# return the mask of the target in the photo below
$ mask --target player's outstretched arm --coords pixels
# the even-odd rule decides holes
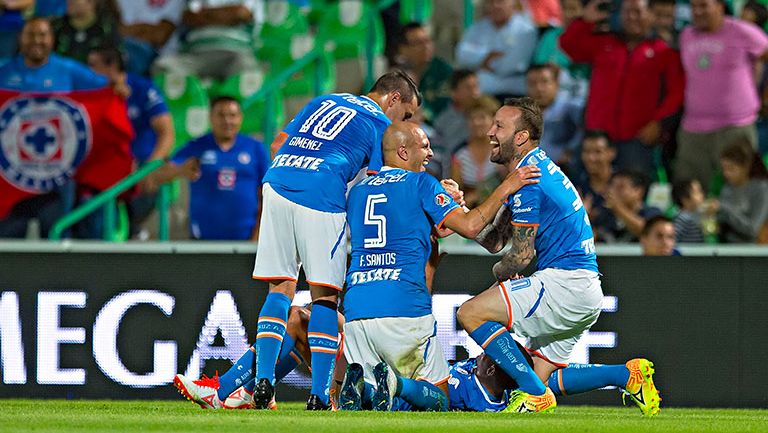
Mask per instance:
[[[506,201],[509,195],[513,194],[526,185],[539,182],[540,170],[537,166],[528,165],[519,168],[508,175],[504,180],[483,203],[478,206],[467,213],[461,212],[454,212],[449,215],[444,222],[444,226],[469,239],[475,239],[478,235],[486,226],[492,222],[491,216],[496,215],[499,210]]]
[[[528,266],[528,265],[535,256],[535,239],[538,227],[535,225],[513,225],[510,248],[504,255],[501,260],[494,265],[493,271],[498,281],[503,281],[512,278]]]
[[[485,227],[476,238],[476,242],[482,246],[488,251],[492,253],[496,253],[502,250],[512,236],[513,226],[510,224],[511,220],[511,212],[508,207],[504,206],[497,213],[492,224]]]

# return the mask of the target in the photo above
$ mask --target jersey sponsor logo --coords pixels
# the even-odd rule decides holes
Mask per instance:
[[[438,193],[435,197],[435,202],[438,206],[443,207],[447,206],[451,201],[450,197],[447,194],[443,193]]]
[[[16,187],[25,191],[38,194],[48,192],[67,181],[74,173],[75,169],[85,158],[91,148],[91,127],[85,107],[76,102],[63,96],[31,97],[20,96],[9,100],[0,109],[0,175]]]
[[[201,155],[200,162],[201,164],[210,165],[215,165],[217,162],[217,156],[214,150],[207,150]]]
[[[235,170],[227,168],[222,168],[218,173],[217,177],[217,181],[218,189],[223,190],[231,190],[235,188],[236,180],[237,175]]]
[[[319,170],[320,166],[324,161],[325,159],[300,155],[294,155],[285,153],[276,156],[271,166],[272,168],[279,167],[288,167],[297,168],[315,171]]]
[[[238,160],[241,164],[246,165],[250,163],[251,161],[251,155],[246,152],[240,152],[238,155]]]
[[[350,103],[361,107],[372,113],[377,114],[384,114],[377,105],[364,99],[358,98],[357,96],[350,94],[335,94]]]
[[[351,272],[350,277],[350,285],[362,284],[379,281],[398,281],[402,270],[401,268],[392,269],[390,268],[380,268],[375,270],[365,271]]]
[[[527,207],[525,208],[515,208],[511,211],[515,214],[520,213],[526,213],[531,212],[533,208],[531,207]]]
[[[376,176],[370,176],[364,179],[361,183],[372,186],[379,186],[391,183],[395,183],[400,182],[405,180],[408,174],[406,171],[405,173],[393,174],[380,174]]]
[[[521,194],[515,194],[513,197],[513,206],[515,207],[519,207],[522,205],[521,198]]]

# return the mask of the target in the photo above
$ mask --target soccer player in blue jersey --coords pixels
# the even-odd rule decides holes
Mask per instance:
[[[211,100],[210,117],[212,132],[191,141],[177,151],[168,163],[154,173],[155,182],[159,184],[180,176],[190,178],[190,230],[194,238],[208,240],[251,240],[258,232],[262,181],[269,162],[267,153],[262,143],[239,132],[242,123],[243,115],[240,105],[233,97],[221,96]]]
[[[508,99],[497,113],[488,134],[494,147],[490,159],[511,169],[534,165],[542,170],[540,183],[525,186],[509,197],[505,213],[498,214],[491,225],[478,237],[478,242],[492,252],[498,252],[509,242],[511,247],[493,268],[498,283],[462,305],[456,317],[470,335],[500,367],[520,385],[512,396],[509,411],[520,412],[551,411],[556,405],[555,394],[544,383],[556,369],[566,367],[572,350],[581,335],[595,323],[599,315],[602,295],[591,225],[580,197],[570,181],[561,170],[538,146],[543,124],[541,110],[531,98]],[[632,364],[631,374],[642,378],[642,412],[649,414],[658,413],[659,397],[652,382],[652,365],[647,359]],[[528,338],[527,348],[535,357],[532,371],[523,361],[523,356],[507,330]],[[519,272],[526,268],[535,256],[538,270],[527,278],[520,277]]]
[[[414,81],[401,71],[393,71],[380,77],[366,96],[335,94],[320,96],[309,102],[278,136],[272,148],[280,146],[264,179],[264,207],[253,278],[269,282],[269,293],[260,312],[256,345],[258,352],[255,398],[257,408],[266,408],[274,393],[274,369],[284,335],[289,306],[295,293],[299,269],[303,268],[313,301],[312,313],[308,331],[312,362],[312,387],[307,404],[309,410],[328,409],[330,378],[336,352],[338,331],[336,322],[338,293],[343,287],[347,256],[346,234],[347,186],[366,165],[372,172],[381,168],[381,137],[392,120],[403,120],[412,116],[422,100]]]
[[[413,122],[395,122],[386,130],[383,140],[384,166],[380,172],[363,180],[349,191],[347,220],[351,234],[351,264],[347,276],[347,288],[344,299],[345,329],[345,356],[350,365],[346,375],[349,382],[359,383],[363,377],[370,389],[375,383],[375,392],[372,397],[374,410],[389,410],[393,396],[399,396],[421,410],[446,410],[449,369],[436,336],[436,323],[432,313],[431,295],[425,283],[425,265],[430,252],[430,235],[434,227],[440,229],[444,227],[468,238],[474,238],[490,221],[485,216],[495,215],[506,197],[526,184],[536,182],[537,167],[524,167],[511,173],[484,203],[465,213],[434,177],[423,170],[432,155],[429,140],[424,132]],[[359,409],[362,395],[348,395],[342,408]]]

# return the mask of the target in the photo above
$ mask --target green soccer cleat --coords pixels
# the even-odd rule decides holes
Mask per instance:
[[[553,412],[557,405],[555,395],[547,386],[545,394],[537,396],[526,393],[518,389],[510,394],[510,404],[501,412],[512,413],[548,413]]]
[[[345,376],[339,396],[339,410],[358,411],[362,410],[362,397],[364,386],[364,376],[363,367],[357,363],[351,363],[347,368]]]
[[[625,405],[627,396],[637,404],[644,416],[653,416],[659,413],[661,398],[653,382],[654,365],[650,360],[639,358],[627,361],[626,366],[630,373],[630,377],[626,385],[623,390],[622,399]]]

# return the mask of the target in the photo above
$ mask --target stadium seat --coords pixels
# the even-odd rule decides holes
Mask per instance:
[[[174,74],[161,74],[155,78],[155,83],[163,94],[173,119],[176,136],[176,147],[181,146],[192,138],[204,134],[208,129],[208,97],[199,80],[193,76],[182,76]]]
[[[324,43],[331,43],[334,56],[337,60],[344,59],[359,58],[364,56],[369,26],[372,19],[375,38],[374,49],[374,54],[379,55],[383,53],[384,45],[384,37],[383,24],[372,2],[363,0],[341,0],[336,3],[326,6],[327,13],[322,16],[318,25],[318,40]]]
[[[400,10],[399,19],[401,24],[406,24],[414,21],[424,23],[430,22],[433,12],[433,5],[432,0],[400,0]]]
[[[222,95],[225,95],[233,97],[242,103],[259,90],[265,81],[265,77],[263,72],[259,70],[254,70],[238,75],[232,76],[222,83],[213,85],[209,91],[210,98]],[[252,134],[263,133],[263,129],[265,112],[265,102],[261,100],[249,106],[243,106],[244,117],[241,131],[246,134]],[[285,121],[285,117],[283,105],[283,100],[281,92],[277,92],[277,99],[274,113],[275,119],[275,124],[277,128],[282,127]]]
[[[268,2],[266,21],[260,33],[260,45],[256,51],[257,58],[268,64],[271,76],[278,74],[315,48],[315,36],[310,33],[308,20],[302,10],[291,2],[283,0]],[[315,65],[309,65],[287,82],[283,90],[286,97],[305,96],[314,96]],[[321,59],[321,75],[322,79],[321,92],[325,93],[333,90],[335,83],[335,79],[332,61],[327,56]]]

